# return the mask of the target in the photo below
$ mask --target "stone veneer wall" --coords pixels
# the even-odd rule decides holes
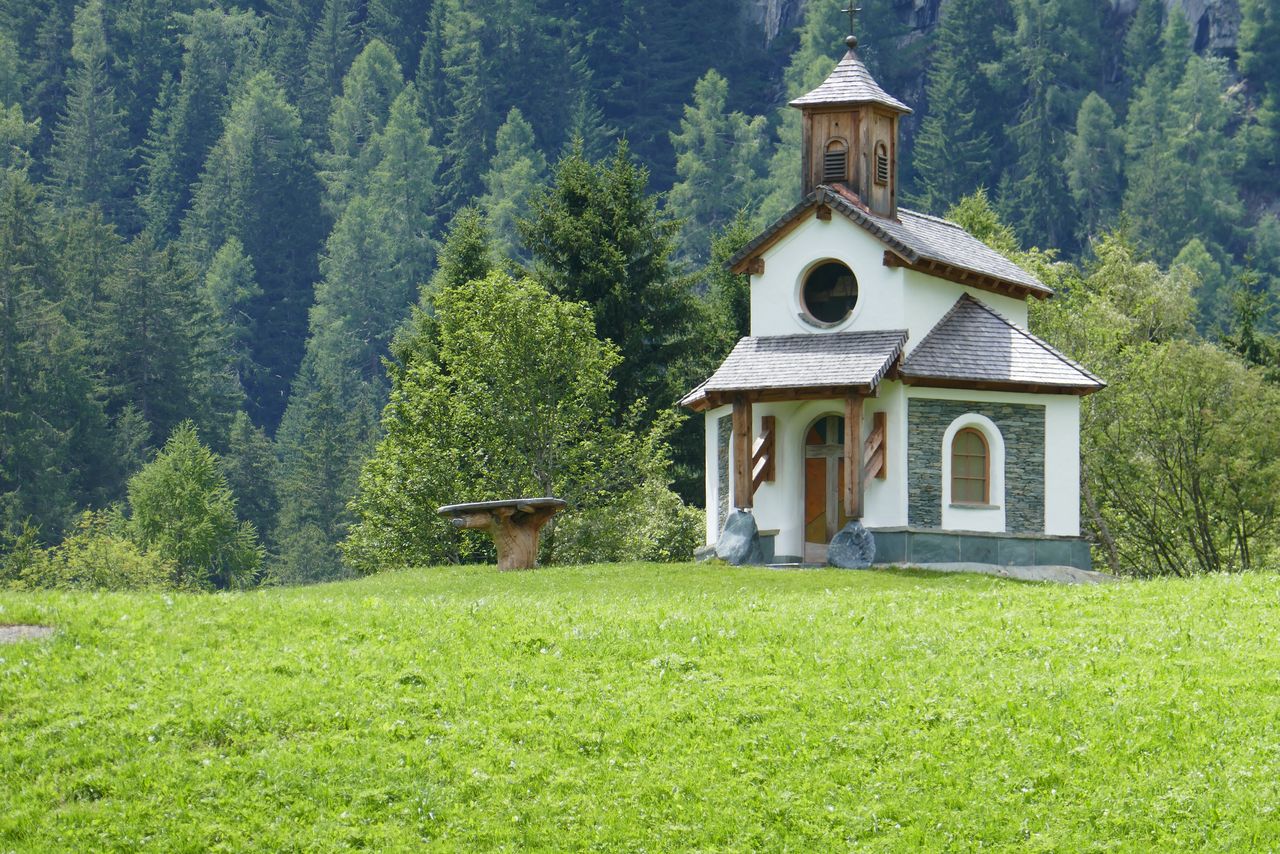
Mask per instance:
[[[910,398],[908,402],[908,435],[909,525],[922,528],[940,528],[942,515],[942,442],[946,430],[955,419],[969,412],[982,415],[996,424],[1002,435],[1005,448],[1005,516],[1007,531],[1014,533],[1044,533],[1044,485],[1045,407],[1032,405]]]
[[[729,515],[731,498],[730,489],[730,450],[732,434],[732,416],[721,416],[717,422],[718,483],[717,534],[723,531]]]

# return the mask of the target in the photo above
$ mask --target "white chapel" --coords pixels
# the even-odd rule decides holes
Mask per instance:
[[[1052,298],[1051,288],[953,223],[902,208],[897,199],[898,121],[911,109],[882,90],[856,54],[857,40],[850,35],[846,54],[822,85],[790,104],[803,112],[802,200],[731,259],[733,270],[750,275],[751,329],[715,373],[683,399],[682,405],[706,414],[707,544],[732,563],[933,564],[960,563],[1090,567],[1089,546],[1079,535],[1079,421],[1081,396],[1102,389],[1103,381],[1028,331],[1028,300]]]

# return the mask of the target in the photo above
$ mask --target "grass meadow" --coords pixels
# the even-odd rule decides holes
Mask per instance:
[[[51,640],[0,646],[0,851],[329,851],[338,850],[873,851],[966,850],[1071,851],[1276,850],[1280,842],[1280,576],[1259,575],[1074,587],[1017,583],[983,576],[627,565],[556,568],[511,575],[477,567],[409,571],[340,584],[217,595],[0,593],[0,623],[48,623],[58,630]]]

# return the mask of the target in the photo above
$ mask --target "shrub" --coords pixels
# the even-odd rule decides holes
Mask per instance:
[[[35,588],[105,590],[153,589],[172,586],[176,576],[176,566],[158,555],[145,553],[124,534],[124,522],[118,513],[89,511],[82,515],[73,529],[59,546],[34,552],[25,563],[19,581],[24,587]]]
[[[604,506],[566,514],[548,538],[549,562],[575,564],[636,561],[661,562],[691,560],[695,549],[701,544],[704,531],[704,511],[689,506],[661,480],[649,479],[640,486],[622,495],[614,502]]]

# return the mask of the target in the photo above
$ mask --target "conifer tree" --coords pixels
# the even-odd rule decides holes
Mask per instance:
[[[231,108],[222,134],[211,151],[194,194],[191,210],[184,220],[182,240],[203,275],[217,252],[232,236],[238,239],[254,265],[262,295],[252,302],[250,313],[254,345],[252,359],[263,368],[260,379],[249,386],[249,396],[256,422],[272,430],[284,408],[287,384],[301,362],[322,224],[316,212],[321,193],[301,130],[301,120],[269,73],[261,72],[248,81]]]
[[[1123,67],[1130,92],[1144,81],[1149,69],[1160,59],[1164,6],[1163,0],[1139,0],[1137,9],[1126,31],[1123,46]]]
[[[1011,86],[1022,96],[1016,123],[1007,130],[1013,146],[1013,167],[1004,174],[999,190],[999,207],[1025,244],[1059,248],[1071,246],[1076,232],[1074,210],[1063,167],[1067,138],[1086,90],[1100,82],[1102,62],[1095,48],[1100,38],[1101,9],[1096,0],[1075,3],[1070,0],[1014,0],[1017,23],[1002,70],[1006,87]]]
[[[497,132],[494,155],[483,180],[486,191],[479,203],[485,211],[496,249],[503,257],[514,258],[519,257],[519,238],[516,228],[517,221],[528,215],[528,200],[546,179],[548,166],[546,159],[537,145],[532,126],[526,121],[518,108],[512,107],[504,123]]]
[[[219,399],[216,378],[220,371],[210,336],[216,327],[200,296],[196,276],[172,245],[159,248],[152,233],[145,231],[131,242],[105,280],[95,314],[96,341],[110,386],[110,399],[113,413],[132,405],[151,427],[151,439],[157,444],[184,420],[194,419],[216,434],[221,434],[230,415],[230,401]]]
[[[695,86],[693,103],[685,108],[679,131],[670,135],[676,154],[676,172],[680,179],[667,195],[667,210],[684,221],[684,243],[687,252],[697,259],[705,259],[709,253],[712,235],[720,230],[740,212],[758,203],[765,161],[766,120],[762,117],[750,118],[740,112],[728,112],[728,84],[724,77],[712,69]]]
[[[1129,159],[1128,180],[1123,209],[1136,239],[1160,264],[1168,264],[1175,253],[1193,237],[1199,237],[1212,251],[1238,244],[1242,236],[1237,230],[1245,212],[1232,179],[1239,149],[1227,132],[1237,118],[1237,106],[1227,93],[1227,72],[1219,61],[1190,56],[1182,76],[1172,89],[1165,88],[1166,76],[1153,70],[1130,114],[1126,144]]]
[[[1241,0],[1242,19],[1239,37],[1239,68],[1246,75],[1257,104],[1253,123],[1245,132],[1248,158],[1246,180],[1271,182],[1280,166],[1280,11],[1268,0]]]
[[[1080,236],[1085,239],[1099,234],[1113,223],[1123,194],[1122,174],[1124,149],[1123,134],[1116,128],[1114,111],[1098,93],[1091,93],[1082,103],[1077,119],[1076,133],[1070,137],[1066,167],[1069,185],[1079,213],[1082,232]]]
[[[51,183],[58,199],[66,206],[98,205],[112,222],[129,223],[130,211],[125,167],[130,157],[124,114],[117,103],[114,87],[110,84],[107,65],[111,55],[106,39],[102,0],[88,0],[75,13],[72,54],[76,66],[71,79],[66,108],[54,133],[54,145],[51,155]]]
[[[252,524],[265,544],[269,545],[268,538],[275,525],[279,502],[276,492],[277,462],[274,445],[264,431],[252,423],[245,412],[236,412],[228,437],[226,452],[221,455],[221,467],[229,488],[235,499],[239,517]]]
[[[556,165],[552,185],[534,196],[529,219],[520,221],[521,239],[533,258],[537,278],[559,297],[588,303],[594,310],[597,335],[618,345],[624,359],[617,373],[616,399],[624,409],[644,397],[649,415],[670,405],[688,379],[668,369],[681,363],[693,346],[697,314],[692,306],[692,280],[674,260],[679,224],[657,208],[656,201],[645,193],[649,173],[633,160],[627,143],[620,141],[611,159],[592,164],[577,146]]]
[[[979,187],[994,187],[998,178],[998,156],[1003,147],[1000,123],[994,119],[995,90],[984,69],[999,59],[997,35],[1012,13],[1006,0],[955,0],[944,6],[927,77],[926,99],[929,104],[914,144],[915,202],[927,211],[940,213]]]
[[[71,520],[77,504],[106,496],[92,490],[110,450],[105,445],[107,427],[85,340],[60,312],[61,283],[54,276],[56,266],[37,226],[43,218],[36,201],[36,190],[21,171],[0,171],[0,531],[17,531],[27,522],[39,528],[45,537],[53,540]]]
[[[339,94],[342,80],[356,55],[358,48],[358,33],[355,23],[354,0],[325,0],[319,19],[309,43],[300,104],[304,130],[308,139],[317,140],[322,138],[326,120],[330,114],[333,98]]]
[[[261,564],[262,552],[253,525],[237,519],[235,498],[228,487],[217,457],[201,442],[194,425],[186,421],[175,428],[157,457],[129,480],[130,532],[139,546],[176,565],[176,584],[192,589],[225,589],[245,586],[253,580]]]
[[[411,84],[395,99],[384,129],[368,142],[367,150],[378,162],[369,175],[365,191],[348,202],[326,244],[303,368],[295,383],[279,434],[283,506],[277,534],[289,572],[300,572],[304,562],[317,560],[317,548],[330,576],[340,571],[332,548],[345,535],[346,505],[354,493],[355,479],[371,444],[379,410],[385,402],[383,362],[394,332],[407,314],[417,287],[428,279],[434,260],[433,230],[436,195],[433,180],[440,159],[418,114],[418,96]]]
[[[222,358],[239,394],[257,381],[261,368],[253,360],[252,322],[250,313],[253,300],[263,294],[257,283],[252,259],[245,255],[243,245],[238,238],[231,235],[213,257],[203,281],[203,292],[211,310],[220,340],[216,342]]]
[[[390,49],[382,41],[372,40],[357,56],[342,81],[342,94],[334,99],[328,122],[329,151],[319,159],[324,168],[320,175],[326,186],[326,206],[336,219],[353,194],[363,191],[368,174],[376,163],[374,156],[364,156],[369,142],[381,132],[387,121],[393,102],[404,88],[403,73]]]
[[[239,93],[249,78],[259,70],[261,53],[267,36],[260,20],[250,12],[199,10],[186,19],[187,31],[183,37],[184,50],[180,76],[159,101],[144,148],[140,203],[148,226],[162,239],[177,235],[183,213],[190,205],[193,189],[206,158],[217,141],[234,96]]]

